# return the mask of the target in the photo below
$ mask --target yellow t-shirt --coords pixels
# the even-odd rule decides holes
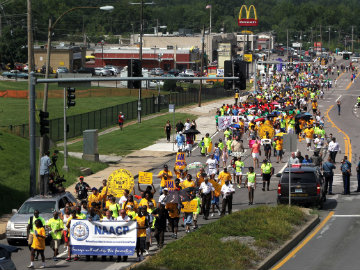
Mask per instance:
[[[127,207],[128,205],[132,205],[133,207],[132,211],[138,212],[137,211],[138,205],[139,204],[135,201],[131,202],[126,202],[128,203],[124,202],[122,205],[122,209],[125,209],[126,210],[126,214],[128,214],[128,213],[130,210],[131,209]],[[126,207],[125,205],[126,204]]]
[[[177,218],[179,217],[179,213],[178,209],[177,204],[173,203],[168,203],[165,208],[167,209],[169,213],[169,217],[172,218]]]
[[[160,185],[161,187],[165,187],[165,180],[163,176],[161,175],[163,174],[166,172],[163,170],[161,170],[158,175],[159,178],[161,176],[161,181]],[[173,175],[172,175],[171,171],[168,170],[167,172],[168,178],[167,176],[167,180],[171,179]]]
[[[190,187],[195,187],[195,183],[196,182],[192,181],[185,180],[179,185],[184,188],[184,189]]]
[[[38,235],[43,236],[44,238],[36,236],[34,230],[33,237],[33,242],[31,246],[33,249],[40,250],[44,250],[45,248],[45,231],[44,227],[40,227],[42,228],[35,228],[36,232],[37,230]]]
[[[276,140],[276,147],[275,145],[276,150],[282,150],[283,146],[282,140]]]
[[[133,218],[135,219],[133,220],[136,220],[138,225],[138,227],[145,227],[146,221],[146,216],[142,216],[142,217],[137,216]],[[137,229],[137,237],[146,237],[146,229]]]
[[[96,202],[97,203],[101,202],[104,197],[105,196],[100,193],[96,194],[98,195],[91,194],[88,198],[88,206],[89,208],[92,207],[92,202]]]
[[[308,138],[312,139],[313,138],[314,130],[311,128],[312,129],[306,128],[304,131],[306,138]]]
[[[230,173],[229,172],[225,172],[224,171],[220,172],[220,173],[218,177],[219,180],[221,180],[221,186],[223,186],[227,180],[232,181],[232,177]]]
[[[142,198],[139,204],[139,207],[144,206],[146,205],[149,209],[149,204],[148,206],[149,201],[147,199],[143,198],[143,200]],[[152,202],[155,207],[156,205],[156,203],[154,199],[149,200]]]

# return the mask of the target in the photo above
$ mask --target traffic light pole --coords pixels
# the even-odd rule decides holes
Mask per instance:
[[[65,87],[64,89],[64,161],[63,170],[67,172],[68,172],[67,157],[68,153],[67,152],[67,129],[66,112],[67,104],[66,95],[67,91]]]
[[[34,72],[31,72],[30,75],[29,82],[30,80],[29,106],[30,104],[29,125],[30,149],[30,195],[31,197],[36,195],[36,143],[35,138],[36,134],[35,129],[36,129],[35,116],[35,87],[36,81]]]

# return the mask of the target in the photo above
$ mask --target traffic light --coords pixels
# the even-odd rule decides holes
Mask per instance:
[[[235,80],[235,87],[241,90],[246,90],[247,69],[247,62],[243,61],[235,61],[234,64],[234,77],[238,77],[238,80]]]
[[[232,62],[233,61],[227,60],[225,61],[224,62],[224,77],[233,77]],[[227,90],[232,89],[233,80],[224,79],[224,89]]]
[[[67,90],[67,104],[68,108],[69,108],[76,105],[75,98],[76,97],[75,94],[75,88],[68,87]]]
[[[45,112],[41,110],[40,111],[39,115],[40,121],[40,135],[43,136],[49,133],[49,125],[50,123],[48,119],[49,115],[49,112]]]
[[[134,59],[132,59],[128,61],[128,77],[142,77],[142,64],[140,60]],[[128,88],[140,88],[141,84],[141,81],[135,81],[129,80],[128,83]]]

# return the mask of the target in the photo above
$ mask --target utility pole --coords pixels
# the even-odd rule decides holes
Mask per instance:
[[[352,43],[352,54],[354,51],[354,27],[352,24],[352,41],[351,39]]]
[[[203,26],[202,35],[201,41],[202,41],[201,59],[201,76],[203,76],[204,62],[204,58],[205,36],[205,26]],[[198,101],[198,106],[201,107],[201,102],[202,86],[202,80],[200,80],[199,94],[198,98],[199,102]]]
[[[36,193],[36,153],[35,130],[35,125],[36,127],[35,118],[35,78],[32,72],[34,66],[33,59],[33,48],[32,25],[32,11],[31,0],[27,0],[27,32],[28,44],[27,42],[28,50],[28,67],[29,77],[28,81],[29,101],[29,123],[30,153],[30,157],[29,155],[30,163],[30,196],[34,196]]]
[[[139,58],[141,65],[141,70],[142,68],[142,55],[143,37],[143,10],[144,2],[145,1],[141,0],[141,4],[140,19],[140,45],[139,54]],[[141,110],[142,86],[142,81],[140,81],[140,84],[138,94],[138,123],[141,123]],[[141,73],[142,75],[142,70]]]
[[[287,61],[289,61],[289,33],[287,28]]]
[[[322,44],[322,27],[320,24],[320,35],[321,49],[323,45]],[[321,50],[322,52],[322,49]]]
[[[311,26],[310,30],[311,28],[311,46],[314,46],[313,39],[313,29]]]
[[[328,47],[330,48],[331,34],[331,28],[329,25],[328,29],[329,33],[329,43]]]

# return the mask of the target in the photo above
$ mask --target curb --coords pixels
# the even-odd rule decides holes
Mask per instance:
[[[299,231],[289,240],[284,243],[279,249],[279,250],[272,252],[268,257],[263,260],[257,268],[259,270],[264,270],[269,269],[277,262],[302,241],[308,233],[310,233],[315,226],[320,222],[319,216],[317,215],[316,215],[310,219],[305,225],[303,229]]]

